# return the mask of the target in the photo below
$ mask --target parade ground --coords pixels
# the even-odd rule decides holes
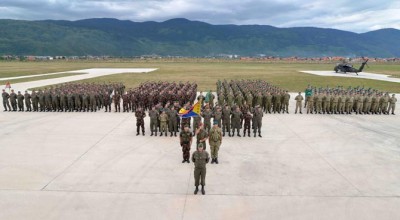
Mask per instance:
[[[136,136],[135,113],[95,112],[0,112],[0,219],[28,219],[32,220],[53,219],[188,219],[314,219],[319,220],[332,219],[367,220],[400,219],[400,111],[396,110],[397,115],[344,115],[304,114],[294,114],[294,97],[297,93],[291,93],[290,114],[267,114],[263,116],[262,137],[224,137],[219,153],[219,164],[207,164],[206,195],[194,195],[193,163],[182,164],[182,153],[178,137],[150,137],[149,118],[145,118],[146,135]],[[24,88],[41,86],[34,82],[24,82]],[[193,143],[191,153],[196,149]],[[57,82],[66,82],[60,78]]]

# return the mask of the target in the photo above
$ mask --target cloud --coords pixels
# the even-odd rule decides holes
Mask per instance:
[[[326,28],[334,28],[356,32],[365,32],[382,28],[400,28],[400,3],[395,0],[380,1],[372,0],[366,0],[357,2],[345,0],[316,0],[312,1],[292,0],[173,0],[138,0],[132,1],[124,0],[22,0],[0,0],[0,18],[32,20],[55,19],[75,20],[89,18],[107,17],[137,21],[162,21],[174,18],[185,18],[202,21],[214,24],[258,24],[271,25],[279,27],[289,27],[310,26]]]

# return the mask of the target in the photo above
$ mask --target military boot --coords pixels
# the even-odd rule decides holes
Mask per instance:
[[[231,137],[231,133],[229,131],[228,136]]]
[[[157,136],[157,132],[155,132],[155,136]]]
[[[223,137],[225,137],[225,130],[223,133]]]
[[[256,132],[254,132],[254,137],[256,137]]]
[[[136,136],[140,135],[139,134],[139,132],[137,132]]]
[[[219,164],[218,159],[219,158],[215,158],[215,163],[218,164]]]
[[[202,185],[201,191],[204,196],[205,194],[204,185]]]
[[[248,137],[250,137],[250,130],[248,133]]]
[[[195,196],[197,194],[199,189],[198,190],[198,186],[197,185],[194,192]]]
[[[233,130],[232,134],[232,138],[235,134],[235,133]],[[230,134],[229,136],[231,136]]]
[[[258,136],[261,138],[262,136],[261,137],[261,133],[260,131]]]
[[[170,137],[174,136],[173,135],[172,131],[171,133],[170,131]]]
[[[153,136],[153,132],[152,131],[150,136]]]
[[[145,136],[145,134],[146,133],[142,132],[142,135]]]
[[[160,137],[164,136],[163,135],[163,133],[161,131]]]
[[[174,131],[174,136],[177,137],[176,131],[175,133]]]
[[[237,136],[240,137],[241,137],[240,133],[238,132],[237,131]]]

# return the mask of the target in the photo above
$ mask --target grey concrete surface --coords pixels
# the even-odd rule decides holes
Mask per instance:
[[[220,149],[220,165],[208,164],[206,195],[194,195],[193,164],[181,164],[181,151],[177,137],[150,137],[148,117],[146,119],[146,136],[135,136],[136,131],[134,113],[34,113],[0,112],[0,219],[204,219],[380,219],[400,219],[400,115],[293,115],[294,103],[292,99],[290,114],[266,115],[263,120],[262,138],[246,137],[225,137]]]
[[[0,78],[0,81],[7,80],[24,78],[28,78],[37,76],[50,75],[55,75],[65,73],[86,73],[86,74],[71,76],[49,79],[20,83],[11,84],[12,89],[16,91],[20,91],[22,92],[31,88],[41,87],[56,84],[86,79],[104,76],[109,75],[125,73],[130,73],[135,74],[152,72],[158,69],[152,68],[92,68],[90,69],[85,69],[72,71],[52,73],[35,75],[3,78]]]
[[[341,77],[360,78],[376,80],[391,82],[395,82],[400,83],[400,78],[394,78],[389,75],[379,74],[375,73],[361,72],[356,75],[356,73],[335,73],[335,71],[310,71],[306,70],[308,71],[301,71],[299,72],[306,73],[321,76],[332,76]]]

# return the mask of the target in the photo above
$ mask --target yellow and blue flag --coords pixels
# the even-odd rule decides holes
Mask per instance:
[[[183,108],[180,109],[179,113],[178,113],[181,118],[186,118],[200,116],[201,112],[201,101],[199,101],[193,105],[189,110],[187,110]]]

